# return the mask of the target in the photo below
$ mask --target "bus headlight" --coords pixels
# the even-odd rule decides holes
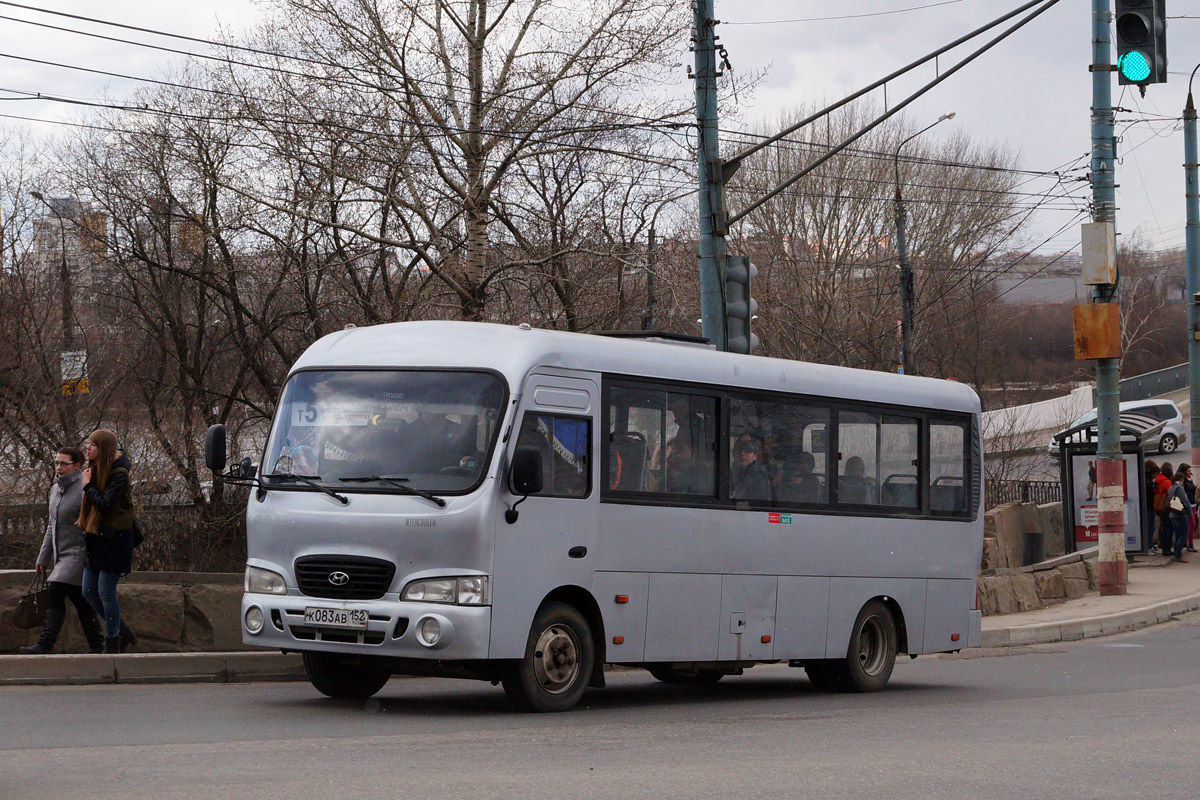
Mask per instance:
[[[247,611],[245,615],[244,622],[247,631],[252,634],[257,634],[263,629],[264,623],[264,617],[262,609],[257,606],[251,606]]]
[[[251,566],[247,566],[245,575],[244,590],[248,593],[274,594],[283,595],[287,593],[286,584],[283,576],[273,571]]]
[[[417,580],[407,585],[401,593],[401,600],[406,601],[463,605],[488,605],[490,601],[489,594],[489,582],[487,576],[467,576],[456,578],[444,578]]]

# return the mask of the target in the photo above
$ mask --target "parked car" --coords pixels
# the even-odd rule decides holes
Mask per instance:
[[[1181,410],[1174,401],[1158,398],[1145,400],[1122,402],[1119,406],[1119,413],[1134,412],[1151,417],[1165,423],[1160,429],[1142,441],[1142,449],[1147,452],[1172,453],[1178,449],[1179,445],[1187,441],[1187,430]],[[1076,419],[1066,430],[1096,419],[1097,410],[1093,408]],[[1059,442],[1052,436],[1048,446],[1048,453],[1055,458],[1060,455]]]

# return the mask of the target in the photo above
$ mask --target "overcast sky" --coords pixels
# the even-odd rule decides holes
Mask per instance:
[[[837,99],[1021,4],[1018,0],[715,0],[720,35],[736,74],[769,67],[767,78],[746,110],[745,122],[775,118],[781,110],[808,101]],[[934,137],[957,131],[1019,151],[1025,169],[1048,170],[1074,164],[1090,150],[1090,0],[1063,0],[1059,4],[907,109],[913,124],[924,125],[950,110],[957,116],[924,135]],[[1200,0],[1169,0],[1170,83],[1150,87],[1144,100],[1135,89],[1114,85],[1114,104],[1129,111],[1119,111],[1118,229],[1124,236],[1137,235],[1152,247],[1183,247],[1185,221],[1182,130],[1178,120],[1186,98],[1188,73],[1200,62]],[[14,55],[150,77],[178,56],[0,19],[4,57],[0,59],[0,88],[91,98],[103,92],[121,98],[131,83],[14,60]],[[218,23],[236,31],[254,23],[261,6],[248,0],[190,0],[186,2],[111,0],[103,5],[83,0],[27,0],[29,5],[201,37],[212,37]],[[0,5],[0,15],[200,51],[204,48]],[[0,113],[66,120],[79,112],[41,100],[5,101]],[[891,103],[934,77],[932,65],[888,88]],[[1068,211],[1042,213],[1035,228],[1044,240],[1071,218]],[[1065,249],[1079,242],[1075,226],[1045,244],[1045,249]],[[942,69],[973,48],[970,44],[941,58]],[[680,14],[690,14],[690,2],[679,0]]]

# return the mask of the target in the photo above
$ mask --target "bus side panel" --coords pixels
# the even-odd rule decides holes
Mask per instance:
[[[933,653],[959,649],[969,645],[971,629],[971,608],[974,603],[973,580],[950,580],[929,580],[926,607],[926,622],[923,648],[920,652]],[[954,633],[959,635],[957,642],[951,638]]]
[[[716,661],[718,649],[718,626],[720,618],[722,576],[718,574],[667,574],[655,573],[650,575],[645,661]]]
[[[829,605],[829,622],[825,658],[846,658],[852,628],[859,612],[866,603],[874,597],[885,596],[894,599],[900,608],[907,632],[909,652],[917,652],[924,640],[924,622],[926,603],[926,579],[853,578],[832,578]]]
[[[597,572],[591,591],[602,613],[605,634],[608,638],[607,649],[607,660],[612,663],[637,663],[643,660],[645,652],[647,617],[650,577],[649,573],[607,572]],[[625,602],[618,602],[619,598],[627,598]]]
[[[790,659],[825,659],[828,622],[829,599],[831,579],[827,577],[811,577],[781,576],[778,580],[778,599],[774,657]]]
[[[773,659],[777,600],[777,578],[772,576],[723,575],[722,580],[722,607],[720,617],[718,659],[723,661],[768,660]]]

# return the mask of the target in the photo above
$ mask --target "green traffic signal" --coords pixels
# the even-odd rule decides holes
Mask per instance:
[[[1121,55],[1118,61],[1118,67],[1122,76],[1127,80],[1133,83],[1140,83],[1150,78],[1152,71],[1152,66],[1146,54],[1138,50],[1132,50]]]

